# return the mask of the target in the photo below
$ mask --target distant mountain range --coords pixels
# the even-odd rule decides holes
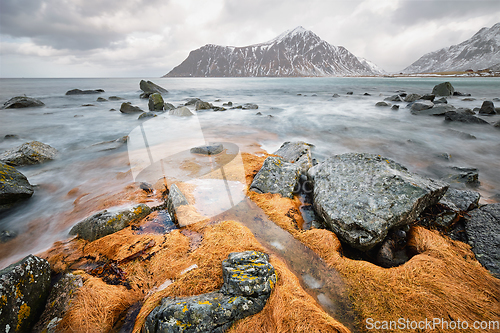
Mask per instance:
[[[489,28],[483,28],[476,33],[473,37],[457,45],[453,45],[424,55],[415,62],[403,70],[403,73],[427,73],[456,71],[477,70],[500,67],[500,22]]]
[[[357,57],[341,46],[334,46],[328,43],[312,32],[300,26],[292,30],[287,31],[268,42],[242,47],[222,46],[209,44],[190,52],[189,56],[179,65],[163,77],[290,77],[313,76],[345,76],[378,75],[385,73],[382,69],[365,59]]]

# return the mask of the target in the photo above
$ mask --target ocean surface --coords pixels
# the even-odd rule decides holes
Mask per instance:
[[[164,100],[177,106],[195,97],[219,106],[229,101],[235,106],[250,103],[258,104],[258,109],[236,109],[220,112],[200,111],[190,120],[163,114],[151,119],[138,120],[138,114],[124,114],[119,111],[121,102],[128,101],[146,111],[148,100],[140,99],[139,78],[83,79],[0,79],[0,103],[12,97],[25,94],[43,101],[46,106],[39,108],[0,110],[0,153],[29,141],[36,140],[51,145],[59,151],[58,159],[41,165],[17,168],[37,187],[32,198],[0,218],[0,232],[7,231],[18,236],[0,245],[0,269],[30,253],[38,253],[51,247],[54,242],[68,239],[68,230],[88,213],[72,211],[78,201],[87,200],[90,205],[138,180],[143,167],[130,153],[135,142],[133,138],[141,133],[153,145],[159,142],[174,146],[194,137],[194,142],[225,142],[234,144],[242,152],[256,151],[257,144],[272,154],[285,141],[301,140],[313,144],[315,157],[319,161],[330,155],[351,152],[370,152],[394,159],[412,171],[431,177],[440,177],[443,169],[454,166],[478,168],[480,185],[474,189],[482,194],[482,203],[497,202],[500,192],[500,129],[494,127],[444,122],[443,117],[413,116],[402,101],[398,111],[375,106],[376,102],[402,91],[421,94],[430,93],[436,84],[449,80],[458,92],[470,93],[474,101],[463,101],[463,97],[448,97],[448,103],[458,107],[479,108],[483,101],[500,97],[500,78],[379,78],[148,78],[169,91]],[[65,96],[66,91],[73,89],[105,89],[103,94]],[[97,102],[97,97],[119,96],[125,100]],[[450,129],[474,135],[477,139],[465,140]],[[492,123],[500,121],[500,115],[481,117]],[[129,135],[128,142],[115,141]],[[13,139],[6,139],[5,135],[18,135]]]

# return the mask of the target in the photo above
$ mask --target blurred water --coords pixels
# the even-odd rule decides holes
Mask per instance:
[[[493,127],[450,123],[444,123],[443,118],[412,116],[404,103],[398,111],[373,106],[379,101],[402,90],[408,93],[430,93],[434,85],[449,80],[458,91],[471,94],[475,101],[462,101],[463,97],[450,97],[448,102],[458,107],[480,107],[483,101],[500,96],[500,80],[495,78],[204,78],[152,78],[151,80],[169,90],[164,100],[177,106],[185,103],[188,98],[197,97],[219,106],[231,100],[235,105],[254,103],[260,105],[258,110],[228,110],[224,112],[199,111],[196,126],[165,114],[160,116],[167,129],[147,134],[152,140],[168,131],[175,137],[201,129],[206,142],[221,141],[235,143],[243,151],[254,141],[272,153],[285,141],[302,140],[314,144],[316,157],[320,159],[329,155],[353,151],[376,153],[395,159],[413,171],[432,176],[435,166],[466,166],[478,168],[481,184],[478,189],[486,200],[500,192],[500,178],[496,175],[500,160],[500,130]],[[137,120],[137,115],[127,115],[110,109],[119,110],[122,101],[96,102],[97,97],[119,96],[147,111],[147,100],[140,99],[139,78],[125,79],[0,79],[0,104],[14,96],[25,94],[42,100],[47,106],[40,108],[0,110],[0,152],[17,146],[27,141],[36,140],[49,144],[60,151],[57,160],[43,165],[19,168],[37,188],[34,197],[12,212],[0,218],[0,230],[11,230],[17,232],[21,240],[0,244],[0,268],[30,253],[36,253],[50,247],[54,241],[66,238],[68,229],[79,220],[68,218],[67,212],[72,210],[75,198],[67,195],[74,187],[83,188],[90,198],[122,189],[134,180],[130,168],[126,144],[121,145],[114,141],[136,130],[140,124],[148,122]],[[105,89],[104,94],[65,96],[65,92],[73,88],[86,89]],[[474,135],[477,140],[463,140],[447,130],[454,129]],[[498,116],[482,117],[492,123],[500,120]],[[18,139],[3,139],[6,134],[19,135]],[[449,161],[439,157],[444,153],[451,155]],[[331,97],[335,93],[340,94],[338,98]]]

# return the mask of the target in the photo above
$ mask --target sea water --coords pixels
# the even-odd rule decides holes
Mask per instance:
[[[320,161],[330,155],[351,152],[370,152],[394,159],[412,171],[431,177],[437,177],[435,170],[453,166],[478,168],[480,185],[474,189],[482,193],[482,203],[496,202],[500,191],[498,171],[500,164],[500,129],[488,126],[444,122],[443,117],[413,116],[404,102],[390,102],[401,106],[397,112],[387,107],[376,107],[375,103],[399,92],[424,94],[431,92],[434,85],[449,80],[457,91],[470,94],[474,101],[465,101],[459,96],[448,97],[448,103],[458,107],[479,108],[483,102],[500,96],[500,78],[374,78],[148,78],[169,91],[163,98],[177,107],[196,97],[219,106],[230,101],[236,106],[251,103],[258,104],[258,109],[230,109],[221,112],[197,111],[195,123],[163,113],[153,119],[138,120],[138,114],[124,114],[119,111],[121,103],[127,101],[147,111],[148,99],[140,99],[139,78],[87,79],[0,79],[0,103],[22,94],[42,100],[46,107],[0,110],[0,153],[29,141],[36,140],[50,145],[60,151],[56,160],[41,165],[18,168],[36,187],[34,196],[0,218],[0,232],[6,230],[19,236],[0,245],[0,269],[30,253],[38,253],[51,247],[54,241],[68,239],[68,229],[90,212],[72,212],[77,200],[96,199],[120,191],[135,180],[127,144],[115,141],[141,128],[150,128],[149,137],[153,139],[168,133],[170,142],[201,130],[201,141],[208,142],[216,141],[234,143],[243,152],[252,150],[256,143],[272,154],[283,142],[301,140],[313,144],[315,158]],[[65,92],[74,89],[105,89],[101,94],[65,96]],[[477,139],[465,140],[449,131],[451,129],[474,135]],[[96,102],[97,97],[121,96],[121,101]],[[500,115],[481,117],[491,123],[499,121]],[[12,139],[4,139],[5,135],[18,135]],[[156,122],[164,127],[155,129]]]

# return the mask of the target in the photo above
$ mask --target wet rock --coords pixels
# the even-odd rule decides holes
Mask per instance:
[[[139,188],[146,192],[147,193],[153,193],[154,191],[154,189],[152,185],[148,183],[145,182],[141,182],[139,186]]]
[[[168,197],[166,203],[167,212],[169,213],[175,223],[182,227],[183,225],[180,224],[183,222],[178,220],[176,212],[177,208],[183,205],[190,205],[184,195],[177,186],[176,184],[172,184],[169,189]]]
[[[402,250],[406,244],[406,240],[407,234],[404,230],[398,229],[394,230],[391,230],[378,251],[376,259],[378,265],[385,268],[395,267],[401,265],[409,259],[405,256],[407,255],[398,256],[398,251]]]
[[[104,89],[87,90],[74,89],[67,91],[65,95],[74,95],[91,94],[98,94],[106,91],[102,90]]]
[[[496,122],[493,126],[496,128],[500,128],[500,121]]]
[[[175,106],[173,104],[169,103],[165,103],[164,106],[164,110],[170,111],[171,110],[175,109]]]
[[[250,103],[246,103],[242,105],[242,109],[245,110],[254,109],[258,109],[258,105],[256,104]]]
[[[441,97],[443,98],[440,98],[434,101],[435,104],[447,104],[448,102],[446,98],[445,97]]]
[[[115,211],[111,211],[105,210],[97,213],[79,222],[74,226],[72,228],[69,233],[71,235],[77,235],[81,238],[89,241],[93,241],[128,227],[133,222],[139,220],[150,214],[151,210],[146,204],[139,204],[128,208]]]
[[[392,104],[387,102],[381,101],[379,103],[378,101],[375,105],[375,106],[380,107],[390,107],[391,105]]]
[[[439,104],[432,107],[433,108],[417,111],[412,110],[411,113],[415,115],[421,115],[440,116],[444,116],[448,111],[452,111],[456,110],[454,106],[446,104]]]
[[[497,277],[500,277],[500,204],[497,203],[483,206],[470,212],[467,220],[465,226],[466,233],[473,252],[474,252],[478,261],[486,268]]]
[[[452,86],[450,82],[443,82],[433,87],[432,94],[436,95],[437,96],[451,96],[454,94],[455,90],[453,86]]]
[[[478,170],[476,168],[464,167],[452,167],[446,169],[449,170],[449,174],[444,177],[443,176],[443,180],[451,183],[462,183],[471,186],[479,186],[478,174]]]
[[[45,105],[44,103],[39,100],[25,96],[18,96],[10,99],[6,102],[3,104],[2,109],[24,108],[31,107],[41,107]]]
[[[168,114],[171,115],[184,117],[188,116],[192,116],[194,115],[187,107],[183,106],[182,107],[176,108],[172,110],[170,110]]]
[[[451,188],[449,188],[439,203],[444,205],[453,210],[458,211],[468,211],[478,207],[479,204],[480,194],[477,192],[469,190],[462,190]]]
[[[334,98],[338,98],[341,96],[339,94],[335,93],[331,96]]]
[[[197,103],[195,102],[202,101],[198,98],[192,98],[188,100],[184,105],[185,106],[189,106],[194,105]]]
[[[352,247],[362,250],[368,250],[383,241],[390,229],[406,225],[412,222],[425,208],[438,202],[447,190],[449,185],[411,173],[403,166],[392,160],[377,155],[365,153],[348,153],[331,157],[308,170],[308,174],[314,185],[313,196],[313,204],[316,212],[325,222],[329,228]]]
[[[345,94],[349,95],[353,95],[353,93],[354,92],[350,91]]]
[[[96,101],[99,102],[104,102],[109,101],[107,99],[102,97],[98,97]]]
[[[107,99],[114,101],[119,100],[123,100],[125,99],[117,96],[111,96]]]
[[[70,307],[71,303],[75,297],[76,292],[83,286],[83,280],[81,276],[68,273],[62,276],[54,285],[48,297],[45,309],[32,331],[34,333],[56,333],[57,331],[56,327]]]
[[[445,113],[445,121],[455,121],[463,123],[474,124],[483,124],[488,125],[490,124],[486,121],[482,119],[475,116],[463,113],[459,113],[455,111],[449,111]]]
[[[199,100],[195,104],[195,111],[202,110],[208,110],[213,108],[213,107],[210,103]]]
[[[371,94],[369,93],[364,93],[363,96],[371,96]]]
[[[475,111],[474,111],[469,108],[463,107],[461,107],[457,109],[456,108],[456,112],[461,113],[472,115],[475,115],[476,114]],[[450,111],[452,111],[451,109]]]
[[[468,98],[470,97],[466,98],[463,98],[462,101],[474,101],[477,99],[473,98]]]
[[[494,108],[494,103],[491,101],[484,101],[479,111],[479,114],[488,115],[495,115],[496,113],[495,106]]]
[[[293,198],[295,188],[298,182],[300,174],[300,168],[299,166],[286,161],[280,157],[275,157],[274,156],[266,158],[262,167],[256,175],[251,183],[250,190],[259,193],[278,193],[287,198]]]
[[[190,149],[190,152],[193,153],[207,155],[213,155],[221,153],[223,150],[223,144],[219,143],[214,143],[214,144],[203,146],[194,147]]]
[[[404,99],[405,102],[415,102],[415,101],[420,99],[423,96],[419,94],[411,93],[413,94],[408,94]]]
[[[157,114],[153,112],[143,112],[140,116],[139,114],[138,120],[143,119],[157,117]]]
[[[30,255],[0,271],[0,331],[5,332],[30,332],[36,321],[43,311],[49,292],[51,276],[50,264],[46,260]]]
[[[425,94],[419,99],[424,100],[428,100],[432,102],[434,101],[435,97],[435,95],[433,94]]]
[[[227,109],[223,107],[212,106],[212,110],[216,112],[222,111],[226,111]]]
[[[399,111],[400,106],[398,105],[393,105],[391,108],[391,110],[397,111],[398,109]]]
[[[6,243],[17,237],[17,233],[15,231],[9,230],[4,230],[0,232],[0,243]],[[0,210],[1,212],[1,207]]]
[[[149,98],[150,95],[156,93],[163,94],[169,92],[165,88],[161,87],[150,81],[141,80],[139,85],[140,89],[144,92],[139,96],[142,98]]]
[[[18,135],[14,134],[8,134],[4,136],[4,140],[15,140],[21,138]]]
[[[224,260],[222,266],[224,283],[220,291],[191,297],[173,298],[164,298],[159,306],[152,311],[146,319],[143,329],[146,333],[173,332],[217,332],[221,333],[229,329],[235,321],[257,313],[263,309],[276,283],[276,275],[273,266],[269,263],[267,255],[259,252],[249,251],[238,253],[231,253],[226,261]]]
[[[23,174],[18,171],[13,167],[2,163],[0,163],[0,213],[5,210],[12,208],[18,202],[29,199],[34,194],[34,189]]]
[[[143,113],[144,111],[140,108],[138,106],[134,106],[129,102],[124,102],[126,103],[122,103],[120,108],[120,112],[127,114],[138,113]]]
[[[453,96],[471,96],[471,94],[469,93],[462,93],[458,91],[454,91],[453,94]]]
[[[412,104],[410,109],[411,109],[412,114],[418,114],[418,112],[425,110],[430,109],[434,107],[434,103],[433,103],[430,101],[422,100],[424,101],[419,101],[415,102]]]
[[[149,96],[148,107],[148,109],[151,111],[163,111],[164,107],[164,103],[165,105],[162,95],[159,93],[154,93]]]
[[[230,101],[226,103],[223,103],[223,106],[228,107],[232,107],[233,105],[234,104]]]
[[[383,100],[390,101],[402,102],[403,100],[400,95],[393,95],[391,96],[386,98]]]
[[[294,142],[288,142],[283,143],[281,147],[276,151],[272,154],[282,157],[286,161],[294,164],[300,167],[302,172],[306,172],[312,165],[312,148],[315,147],[311,144],[300,141]]]
[[[56,149],[46,144],[42,143],[38,141],[32,141],[15,148],[7,151],[0,155],[0,162],[13,166],[21,166],[39,164],[52,160],[55,158],[58,152]]]
[[[468,133],[463,132],[451,129],[447,129],[446,132],[447,133],[451,135],[455,136],[461,139],[468,140],[472,140],[477,139],[475,136]]]

